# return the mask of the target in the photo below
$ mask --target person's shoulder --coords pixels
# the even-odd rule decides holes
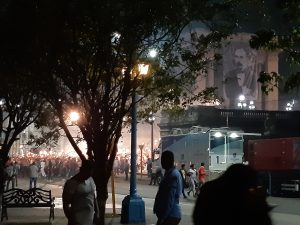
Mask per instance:
[[[181,177],[181,173],[180,172],[177,168],[174,168],[171,173],[170,172],[171,177]]]
[[[78,182],[75,177],[75,176],[72,177],[66,180],[65,185],[66,186],[72,186],[70,187],[75,186],[79,183]]]

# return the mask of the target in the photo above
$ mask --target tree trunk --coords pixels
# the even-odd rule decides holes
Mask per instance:
[[[97,221],[96,225],[104,225],[105,223],[105,216],[106,202],[108,198],[108,195],[107,184],[105,185],[100,185],[102,186],[97,185],[97,199],[99,210],[99,221]]]

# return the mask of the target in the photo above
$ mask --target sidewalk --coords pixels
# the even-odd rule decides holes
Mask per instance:
[[[50,208],[8,208],[8,220],[4,219],[1,224],[6,225],[18,225],[22,224],[27,225],[42,225],[49,224],[49,218]],[[49,181],[39,179],[37,186],[42,189],[51,190],[52,196],[56,198],[55,201],[55,218],[52,224],[55,225],[67,225],[67,220],[65,217],[62,207],[62,203],[61,199],[62,193],[62,186],[61,184],[65,181],[55,182],[49,183]],[[108,204],[106,210],[106,217],[105,224],[112,225],[116,225],[121,224],[120,221],[121,217],[120,214],[121,210],[121,206],[117,206],[116,212],[116,216],[113,216],[111,204]],[[25,189],[29,188],[29,178],[19,178],[18,183],[18,188]],[[149,215],[148,216],[146,212],[146,225],[148,221],[153,221],[153,215]]]

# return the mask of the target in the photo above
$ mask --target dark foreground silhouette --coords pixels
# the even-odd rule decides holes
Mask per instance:
[[[233,164],[218,179],[205,183],[202,187],[194,208],[193,217],[194,225],[218,225],[222,224],[239,225],[271,225],[272,223],[269,214],[271,207],[269,207],[266,201],[266,194],[264,190],[257,186],[257,181],[256,172],[249,166],[241,164]]]

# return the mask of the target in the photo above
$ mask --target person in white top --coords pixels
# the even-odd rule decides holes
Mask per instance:
[[[191,191],[192,192],[194,197],[195,197],[196,190],[194,189],[196,189],[197,177],[197,172],[195,168],[194,169],[194,164],[192,164],[191,163],[190,168],[187,174],[189,177],[189,191],[188,189],[187,193],[189,196]]]
[[[68,225],[93,225],[94,220],[98,219],[99,215],[99,211],[97,202],[96,197],[96,186],[92,177],[93,169],[93,163],[87,160],[82,162],[82,165],[78,174],[66,181],[64,187],[62,196],[63,204],[63,209],[66,216],[68,220]]]
[[[40,164],[41,170],[41,175],[44,177],[46,177],[45,168],[45,160],[43,159]]]

